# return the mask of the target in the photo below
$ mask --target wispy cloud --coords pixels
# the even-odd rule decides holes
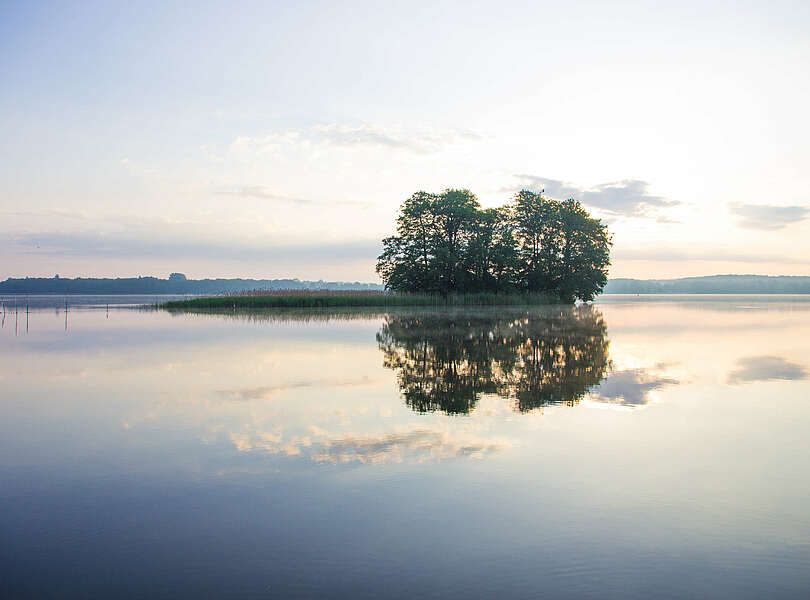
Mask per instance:
[[[680,205],[681,202],[650,194],[648,190],[650,184],[641,180],[630,179],[600,184],[590,188],[584,188],[568,182],[527,174],[514,175],[522,184],[507,189],[510,191],[526,188],[536,191],[544,190],[545,194],[552,198],[559,199],[574,198],[589,206],[616,216],[666,219],[659,214],[660,210]],[[670,224],[676,221],[666,220]]]
[[[799,206],[778,206],[735,203],[730,203],[729,208],[730,212],[739,218],[738,225],[743,228],[771,231],[781,229],[791,224],[802,221],[810,216],[810,208]]]
[[[321,139],[333,144],[347,146],[367,145],[403,149],[419,153],[430,153],[439,151],[447,146],[464,141],[478,141],[484,137],[469,131],[424,129],[407,130],[388,128],[370,125],[353,126],[341,124],[330,124],[313,127],[312,132]]]
[[[168,235],[164,232],[138,235],[115,233],[78,232],[74,233],[44,232],[19,234],[7,237],[6,249],[14,248],[25,253],[43,256],[69,256],[107,258],[112,257],[140,258],[149,257],[171,257],[197,259],[277,260],[315,261],[332,264],[348,260],[360,260],[374,258],[379,252],[379,242],[369,240],[275,244],[270,240],[266,242],[213,238],[185,233],[181,236]]]
[[[273,201],[278,201],[299,204],[312,204],[312,200],[277,193],[267,186],[255,185],[242,185],[217,191],[216,194],[221,195],[258,198]]]
[[[439,152],[450,146],[484,140],[485,136],[469,130],[457,129],[413,128],[390,127],[368,124],[352,124],[333,123],[317,125],[303,129],[274,132],[263,136],[243,136],[235,139],[230,150],[239,151],[248,149],[264,153],[280,151],[293,146],[311,148],[321,146],[351,148],[370,147],[405,151],[420,154],[429,154]]]
[[[327,201],[320,201],[282,194],[277,192],[268,186],[260,185],[241,185],[239,186],[227,187],[216,190],[215,194],[219,195],[261,199],[273,202],[279,202],[303,205],[327,204]],[[372,203],[359,201],[342,199],[329,199],[328,204],[332,205],[369,207]]]
[[[795,257],[765,253],[757,254],[746,252],[739,252],[715,246],[704,246],[693,250],[671,247],[639,248],[619,248],[612,253],[612,259],[628,260],[674,262],[699,261],[741,263],[775,263],[804,265],[810,263],[810,258],[804,257]]]

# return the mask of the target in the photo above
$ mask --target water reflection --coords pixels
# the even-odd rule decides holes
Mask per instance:
[[[463,311],[454,313],[427,313],[407,315],[387,315],[377,337],[377,342],[384,355],[384,366],[396,371],[402,395],[408,406],[419,413],[439,411],[449,414],[467,414],[475,408],[482,394],[494,394],[511,399],[515,410],[525,412],[548,405],[561,404],[573,405],[601,380],[610,365],[607,329],[602,313],[591,305],[494,314]]]
[[[659,364],[652,368],[632,368],[613,371],[610,375],[591,391],[591,399],[601,402],[628,407],[636,407],[646,405],[649,401],[650,392],[664,387],[680,384],[679,380],[672,377],[663,375],[660,371],[666,368],[666,364]]]
[[[436,461],[454,458],[479,458],[512,446],[510,441],[500,438],[489,438],[479,432],[457,431],[419,427],[408,427],[395,431],[362,433],[354,432],[335,434],[316,426],[311,426],[307,435],[285,435],[284,431],[258,432],[231,434],[230,439],[236,449],[241,452],[260,452],[273,455],[307,458],[316,463],[344,464],[348,463],[371,464]]]
[[[754,382],[796,380],[806,379],[808,375],[807,371],[803,366],[789,361],[779,356],[769,356],[751,356],[738,359],[736,363],[736,368],[728,375],[728,383],[735,384]]]
[[[254,597],[302,598],[355,597],[529,598],[542,593],[553,598],[798,598],[809,590],[810,406],[810,312],[788,302],[729,301],[730,309],[657,299],[579,308],[448,310],[275,311],[259,314],[172,314],[156,311],[71,307],[67,334],[62,310],[31,311],[28,336],[23,311],[14,337],[15,314],[0,318],[0,522],[0,597]],[[550,403],[574,403],[579,407],[514,413]]]

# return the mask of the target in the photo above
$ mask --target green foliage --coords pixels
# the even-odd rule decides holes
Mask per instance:
[[[399,292],[447,295],[456,293],[483,292],[503,293],[516,292],[543,293],[570,303],[576,299],[590,300],[601,291],[607,281],[611,241],[606,225],[594,218],[575,200],[556,201],[527,190],[518,192],[510,205],[497,209],[482,209],[476,197],[468,190],[449,189],[440,194],[417,192],[403,203],[397,221],[397,235],[383,239],[383,253],[378,257],[377,270],[388,289]]]

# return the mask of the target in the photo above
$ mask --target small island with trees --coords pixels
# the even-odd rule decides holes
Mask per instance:
[[[328,292],[290,293],[258,291],[221,296],[191,299],[166,303],[165,308],[236,309],[284,307],[482,305],[547,304],[592,300],[605,287],[610,259],[611,237],[605,224],[593,217],[574,199],[559,201],[528,190],[520,190],[506,206],[483,209],[475,194],[465,189],[447,189],[440,193],[416,192],[401,205],[397,221],[396,235],[383,239],[383,253],[378,257],[376,269],[386,287],[384,292]]]
[[[518,192],[510,204],[499,208],[482,209],[475,195],[465,189],[449,189],[439,194],[417,192],[402,204],[397,222],[397,235],[383,239],[384,250],[377,263],[377,270],[387,289],[399,292],[440,295],[488,293],[503,294],[538,294],[568,303],[578,300],[592,300],[602,289],[607,281],[611,240],[606,227],[600,220],[592,218],[579,202],[573,199],[558,201],[527,190]]]

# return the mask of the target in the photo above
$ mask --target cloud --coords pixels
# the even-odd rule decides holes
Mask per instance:
[[[318,146],[352,148],[366,147],[399,150],[420,154],[429,154],[439,152],[450,146],[484,140],[486,137],[470,130],[422,128],[397,128],[366,124],[354,125],[334,123],[319,125],[304,129],[275,132],[265,136],[249,137],[241,136],[230,145],[232,151],[249,150],[266,153],[278,152],[292,147],[313,148]]]
[[[35,211],[0,211],[0,215],[12,217],[30,217],[39,218],[43,217],[76,220],[87,220],[90,218],[87,213],[72,211],[68,211],[57,209],[47,209],[49,210]]]
[[[66,233],[54,232],[28,233],[9,236],[5,245],[15,246],[25,254],[41,256],[112,257],[140,258],[147,257],[168,257],[177,258],[257,260],[314,261],[329,263],[338,263],[348,260],[371,260],[379,254],[379,241],[363,240],[285,244],[264,243],[254,240],[211,238],[204,235],[185,232],[181,235],[173,235],[165,230],[152,235],[144,232],[139,235],[116,233],[109,234],[88,232]]]
[[[596,401],[625,406],[641,406],[647,404],[650,391],[659,389],[665,386],[678,385],[679,381],[673,378],[655,375],[648,369],[639,368],[616,371],[612,373],[591,391],[591,399]]]
[[[675,248],[657,248],[616,249],[612,254],[613,259],[632,261],[638,260],[649,261],[677,262],[690,261],[730,262],[745,263],[775,263],[804,265],[810,263],[810,258],[798,258],[781,255],[765,254],[753,254],[742,252],[731,252],[723,248],[706,247],[698,250],[682,250]]]
[[[770,231],[781,229],[793,223],[799,222],[810,216],[810,208],[798,206],[779,206],[731,203],[728,208],[732,214],[740,218],[738,222],[739,226],[746,229],[753,229]]]
[[[243,197],[249,197],[269,200],[286,202],[300,204],[312,204],[311,200],[276,193],[266,186],[254,185],[244,185],[215,192],[219,195],[227,195]]]
[[[591,207],[596,208],[614,216],[653,218],[662,219],[659,213],[660,210],[680,205],[681,202],[650,194],[648,190],[649,184],[643,181],[632,179],[600,184],[590,188],[584,188],[559,180],[524,174],[514,175],[523,182],[520,186],[509,188],[508,192],[526,188],[536,191],[544,190],[549,197],[557,199],[574,198]],[[665,222],[674,223],[675,221],[668,220]]]
[[[465,141],[479,141],[484,137],[469,131],[424,129],[414,130],[404,130],[368,125],[353,126],[341,124],[331,124],[313,127],[311,131],[321,139],[336,145],[349,146],[365,145],[386,147],[407,150],[418,153],[430,153],[437,152],[448,146]]]
[[[661,224],[683,224],[683,221],[677,220],[678,219],[673,219],[663,216],[658,216],[655,221]]]
[[[281,194],[274,191],[269,186],[257,185],[243,185],[222,189],[215,192],[218,195],[234,196],[248,198],[254,198],[278,202],[282,202],[303,205],[325,204],[347,206],[359,206],[368,207],[373,205],[369,202],[365,202],[350,200],[331,199],[317,202],[309,199]]]
[[[727,382],[731,384],[735,384],[762,381],[799,380],[808,378],[808,371],[800,365],[788,361],[782,357],[765,355],[740,358],[736,363],[737,368],[728,374]]]

